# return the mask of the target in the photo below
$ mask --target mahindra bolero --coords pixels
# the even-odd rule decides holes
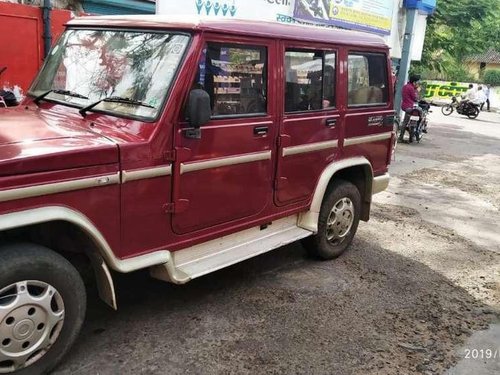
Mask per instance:
[[[83,256],[94,269],[99,296],[114,309],[117,305],[112,274],[148,269],[153,278],[180,284],[300,239],[312,257],[332,259],[344,252],[353,239],[360,220],[368,221],[372,195],[387,188],[393,140],[393,96],[390,83],[389,50],[380,37],[359,32],[246,21],[188,20],[151,16],[89,17],[72,20],[50,53],[21,107],[0,110],[0,373],[45,374],[57,364],[79,334],[86,308],[86,292],[75,259]]]

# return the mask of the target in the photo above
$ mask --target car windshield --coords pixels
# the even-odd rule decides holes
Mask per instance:
[[[93,107],[91,111],[101,111],[128,117],[137,117],[151,120],[157,116],[183,56],[189,40],[187,35],[148,32],[89,30],[74,29],[66,31],[51,52],[46,63],[30,89],[30,95],[37,96],[47,94],[42,98],[83,108],[106,98],[120,98],[124,100],[110,100],[103,101]]]

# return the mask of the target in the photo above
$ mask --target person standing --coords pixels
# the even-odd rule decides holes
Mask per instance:
[[[475,101],[473,103],[477,105],[479,105],[481,112],[486,101],[486,96],[482,86],[480,85],[479,84],[478,88]]]
[[[487,106],[487,110],[489,113],[490,109],[490,99],[491,85],[489,84],[484,87],[484,94],[486,99],[485,102]],[[481,110],[483,110],[484,102],[482,106],[481,105]]]
[[[401,108],[405,113],[404,119],[401,125],[399,137],[399,141],[403,141],[406,128],[411,116],[411,112],[415,110],[419,112],[419,117],[422,118],[422,111],[419,107],[414,105],[418,102],[418,93],[417,88],[419,83],[420,77],[419,75],[412,75],[409,80],[407,84],[403,86],[402,93],[402,99]]]

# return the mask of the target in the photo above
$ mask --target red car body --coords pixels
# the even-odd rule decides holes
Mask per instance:
[[[0,241],[2,245],[26,241],[42,245],[62,254],[82,253],[87,255],[96,271],[100,295],[107,303],[117,308],[110,268],[121,273],[150,267],[152,276],[176,283],[181,283],[307,236],[320,235],[324,202],[341,180],[360,195],[360,209],[356,219],[368,220],[372,195],[386,188],[389,181],[388,169],[393,145],[393,98],[388,48],[379,37],[356,32],[245,21],[180,21],[161,17],[132,17],[91,17],[72,20],[68,25],[69,30],[132,30],[136,32],[179,32],[189,36],[189,44],[178,67],[158,116],[145,120],[96,111],[80,111],[81,107],[50,100],[36,100],[32,94],[17,109],[0,109]],[[241,48],[248,46],[266,52],[265,59],[252,68],[266,66],[265,110],[242,115],[214,116],[200,128],[198,137],[189,136],[190,122],[185,120],[184,111],[207,43]],[[289,80],[298,82],[302,97],[312,98],[312,77],[317,76],[316,70],[322,69],[321,93],[334,91],[334,97],[324,100],[321,108],[285,111]],[[289,67],[289,61],[300,54],[311,57],[311,62]],[[326,55],[335,57],[329,82],[325,70]],[[289,78],[289,69],[308,70],[307,75]],[[345,229],[351,231],[352,219]],[[235,92],[243,92],[243,83]]]

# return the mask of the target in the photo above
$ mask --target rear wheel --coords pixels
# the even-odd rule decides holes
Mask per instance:
[[[423,123],[422,123],[415,127],[415,138],[417,142],[420,142],[421,138],[422,140],[423,132],[422,134],[423,127]],[[424,121],[423,119],[422,121]]]
[[[310,255],[326,260],[335,258],[342,254],[350,245],[358,227],[361,207],[361,196],[356,186],[349,182],[342,180],[338,180],[328,190],[323,201],[319,217],[317,234],[307,238],[303,241],[304,246]]]
[[[86,306],[86,298],[84,285],[77,271],[65,258],[41,246],[30,244],[18,244],[0,248],[0,374],[8,374],[31,375],[48,373],[60,360],[75,340],[83,322]]]
[[[409,143],[412,143],[415,138],[416,128],[416,126],[411,124],[409,126]]]
[[[474,106],[473,108],[470,108],[467,114],[467,116],[469,119],[473,119],[477,118],[480,112],[480,111],[478,107]]]

